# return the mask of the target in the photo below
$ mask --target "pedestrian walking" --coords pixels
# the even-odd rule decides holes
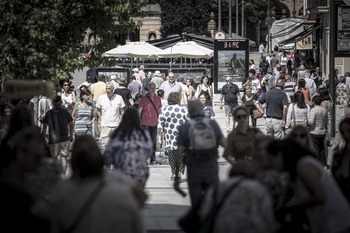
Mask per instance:
[[[174,73],[170,72],[168,78],[169,76],[169,80],[164,81],[159,88],[160,89],[164,90],[164,99],[167,100],[170,93],[175,92],[176,92],[180,93],[181,97],[181,102],[184,102],[184,92],[181,86],[178,82],[175,81],[175,78]]]
[[[350,204],[350,118],[346,117],[340,122],[339,127],[340,132],[342,137],[345,142],[345,147],[335,153],[334,154],[333,158],[332,167],[331,166],[332,173],[344,195],[347,199]]]
[[[276,87],[271,90],[264,95],[259,101],[262,104],[266,103],[266,107],[264,111],[264,117],[266,120],[266,131],[267,135],[271,135],[275,139],[283,140],[284,134],[283,128],[285,127],[287,111],[288,101],[287,95],[283,91],[284,84],[283,80],[278,80],[276,83]]]
[[[341,76],[339,80],[339,84],[336,87],[336,95],[338,104],[342,105],[346,107],[349,105],[350,90],[348,86],[346,85],[346,81],[345,77]]]
[[[76,103],[76,98],[75,94],[70,87],[71,87],[70,81],[68,80],[64,80],[62,83],[62,91],[61,95],[63,107],[69,111],[71,114],[72,112],[74,107]]]
[[[219,108],[222,109],[223,107],[222,103],[224,98],[225,117],[226,121],[226,133],[230,133],[230,119],[232,115],[232,120],[233,124],[232,128],[235,128],[235,124],[236,122],[233,116],[234,109],[239,105],[242,105],[242,101],[239,90],[238,86],[236,84],[232,83],[232,79],[231,77],[227,77],[226,79],[226,83],[222,88],[220,99],[220,104]]]
[[[215,113],[212,108],[211,106],[206,104],[206,96],[203,94],[202,93],[199,97],[199,99],[203,105],[204,108],[203,109],[205,116],[211,119],[212,120],[216,119],[215,118]]]
[[[218,181],[218,165],[217,160],[218,156],[217,149],[219,145],[225,147],[226,141],[221,132],[220,128],[216,122],[205,117],[203,110],[203,104],[198,100],[189,101],[188,110],[191,120],[183,124],[179,128],[177,142],[178,147],[177,152],[175,175],[174,179],[175,181],[174,186],[177,190],[181,181],[180,172],[185,152],[185,161],[187,168],[188,188],[189,186],[190,197],[192,206],[196,206],[201,200],[204,194],[210,186]]]
[[[67,169],[67,160],[69,156],[70,144],[73,140],[74,131],[74,127],[72,115],[68,111],[68,110],[62,107],[62,100],[61,96],[56,96],[53,102],[53,106],[55,107],[47,112],[43,121],[44,125],[43,124],[42,134],[45,136],[48,127],[49,135],[49,145],[51,156],[59,160],[61,160],[63,169],[63,174],[65,174]]]
[[[193,78],[188,78],[186,81],[186,85],[188,89],[187,90],[187,95],[188,99],[187,99],[188,101],[196,99],[195,98],[195,90],[193,86],[194,82]]]
[[[306,104],[309,105],[310,105],[311,95],[310,89],[307,86],[306,88],[306,83],[305,79],[301,79],[298,81],[298,85],[296,89],[296,92],[299,91],[303,93],[304,95],[304,99]]]
[[[137,111],[133,109],[128,109],[123,116],[120,126],[114,131],[104,153],[106,160],[106,165],[113,165],[114,169],[118,170],[130,177],[139,185],[144,188],[149,175],[149,169],[147,165],[147,159],[151,157],[154,149],[153,144],[154,144],[147,130],[142,129],[141,126]]]
[[[246,107],[240,106],[235,109],[234,116],[238,124],[236,128],[232,130],[232,132],[228,135],[226,147],[223,155],[232,165],[238,160],[252,160],[255,154],[255,143],[256,145],[255,135],[262,133],[256,129],[249,127],[249,111]]]
[[[125,105],[125,109],[131,108],[132,107],[134,103],[133,99],[131,95],[131,91],[126,87],[126,81],[124,77],[120,77],[118,81],[119,86],[118,89],[114,90],[114,93],[121,96]]]
[[[98,82],[93,84],[92,84],[91,88],[91,92],[93,99],[95,105],[97,101],[100,96],[106,94],[106,90],[105,75],[101,74],[99,74],[98,77]]]
[[[164,80],[161,76],[161,74],[159,70],[155,71],[155,72],[152,79],[151,78],[151,82],[155,83],[156,85],[156,91],[158,91],[158,90],[164,81]]]
[[[50,232],[50,225],[48,220],[37,214],[34,210],[38,200],[33,193],[31,187],[26,182],[26,180],[31,173],[36,171],[40,166],[42,160],[45,156],[47,152],[45,149],[47,148],[44,136],[40,135],[40,129],[35,126],[28,126],[19,130],[11,136],[7,142],[7,145],[10,149],[10,151],[1,150],[1,157],[8,157],[7,165],[3,164],[0,174],[0,204],[1,206],[0,211],[2,218],[2,227],[4,227],[12,232],[23,232],[28,231],[40,233]]]
[[[195,95],[196,99],[199,99],[199,97],[202,93],[203,94],[206,96],[206,104],[210,106],[213,106],[213,96],[212,87],[210,83],[209,79],[207,75],[203,75],[200,83],[197,87]]]
[[[130,77],[131,82],[129,84],[127,88],[129,89],[131,93],[130,93],[134,103],[135,103],[135,98],[136,94],[138,94],[142,92],[142,85],[138,82],[136,80],[134,76]]]
[[[124,109],[125,105],[123,99],[120,95],[114,94],[113,89],[113,84],[108,82],[106,85],[106,94],[100,96],[96,104],[98,119],[98,128],[100,132],[102,143],[104,147],[108,144],[109,138],[112,134],[115,129],[120,125],[121,118],[124,113]]]
[[[316,154],[318,157],[321,163],[325,166],[327,166],[327,159],[325,151],[325,144],[326,130],[328,122],[328,117],[327,110],[321,106],[322,101],[322,97],[320,96],[315,96],[312,101],[313,103],[313,107],[311,110],[310,115],[309,122],[308,122],[311,127],[310,130],[310,134],[313,140],[313,143],[316,150]]]
[[[93,104],[89,101],[91,93],[91,92],[88,88],[80,93],[80,103],[76,104],[73,110],[72,114],[74,121],[74,126],[75,136],[78,137],[84,135],[92,135],[93,134],[92,125],[95,120],[94,112],[95,112]]]
[[[288,106],[287,115],[286,121],[285,130],[286,135],[288,135],[292,129],[298,125],[301,125],[307,128],[308,128],[308,125],[310,117],[310,106],[306,105],[304,100],[304,96],[302,92],[298,91],[297,93],[296,91],[293,98],[294,102]]]
[[[151,136],[151,138],[153,142],[153,152],[150,159],[150,165],[161,164],[156,158],[156,154],[157,132],[157,128],[159,115],[161,111],[162,106],[162,102],[160,97],[155,94],[156,88],[156,87],[155,83],[151,82],[150,82],[148,86],[148,90],[149,90],[148,94],[143,97],[142,97],[138,111],[139,117],[141,120],[142,126],[144,130],[148,131],[148,132]]]
[[[312,153],[300,145],[292,139],[272,142],[267,148],[273,165],[277,170],[287,172],[293,185],[291,191],[295,200],[289,202],[289,208],[301,208],[305,210],[307,220],[311,233],[322,232],[349,232],[350,226],[349,215],[350,217],[350,208],[348,203],[333,178],[327,172],[324,167]]]
[[[102,232],[111,233],[117,231],[128,233],[139,233],[143,232],[138,203],[134,196],[130,186],[120,182],[111,181],[105,178],[108,174],[104,173],[104,159],[98,146],[93,138],[88,135],[77,138],[73,145],[72,158],[72,168],[73,174],[71,178],[64,181],[57,185],[49,202],[49,208],[51,216],[51,232],[57,233],[62,232],[87,232],[91,233],[96,232]],[[67,219],[67,215],[72,217]]]
[[[179,169],[176,174],[176,151],[178,147],[177,137],[179,133],[179,127],[183,124],[189,119],[188,112],[186,107],[181,105],[181,94],[178,92],[170,92],[168,100],[169,105],[167,107],[163,108],[159,116],[158,123],[158,129],[157,129],[159,137],[159,145],[163,145],[163,140],[165,141],[165,145],[164,149],[166,154],[168,155],[169,163],[171,170],[172,175],[171,176],[171,180],[174,180],[177,174],[180,178],[184,171],[184,166],[181,162],[181,167],[179,164]]]

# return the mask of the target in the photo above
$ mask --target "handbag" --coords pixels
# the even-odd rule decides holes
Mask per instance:
[[[256,119],[260,118],[264,115],[262,114],[258,111],[258,110],[254,109],[253,112],[253,117]]]

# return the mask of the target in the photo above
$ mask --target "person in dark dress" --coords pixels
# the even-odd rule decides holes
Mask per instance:
[[[119,95],[123,98],[125,105],[125,110],[132,107],[134,104],[131,94],[131,92],[126,86],[126,82],[125,78],[121,77],[117,82],[118,82],[119,86],[114,92],[115,94]]]

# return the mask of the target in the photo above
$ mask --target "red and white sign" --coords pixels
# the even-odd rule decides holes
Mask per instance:
[[[225,32],[223,31],[216,31],[214,35],[214,39],[226,39],[227,37]]]

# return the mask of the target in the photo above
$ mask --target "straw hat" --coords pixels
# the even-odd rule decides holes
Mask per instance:
[[[161,75],[160,71],[156,70],[158,71],[155,71],[154,76],[160,77]]]
[[[123,84],[122,85],[126,84],[126,81],[124,77],[122,77],[117,81],[119,84]]]
[[[299,70],[305,70],[305,66],[304,65],[300,65]]]

